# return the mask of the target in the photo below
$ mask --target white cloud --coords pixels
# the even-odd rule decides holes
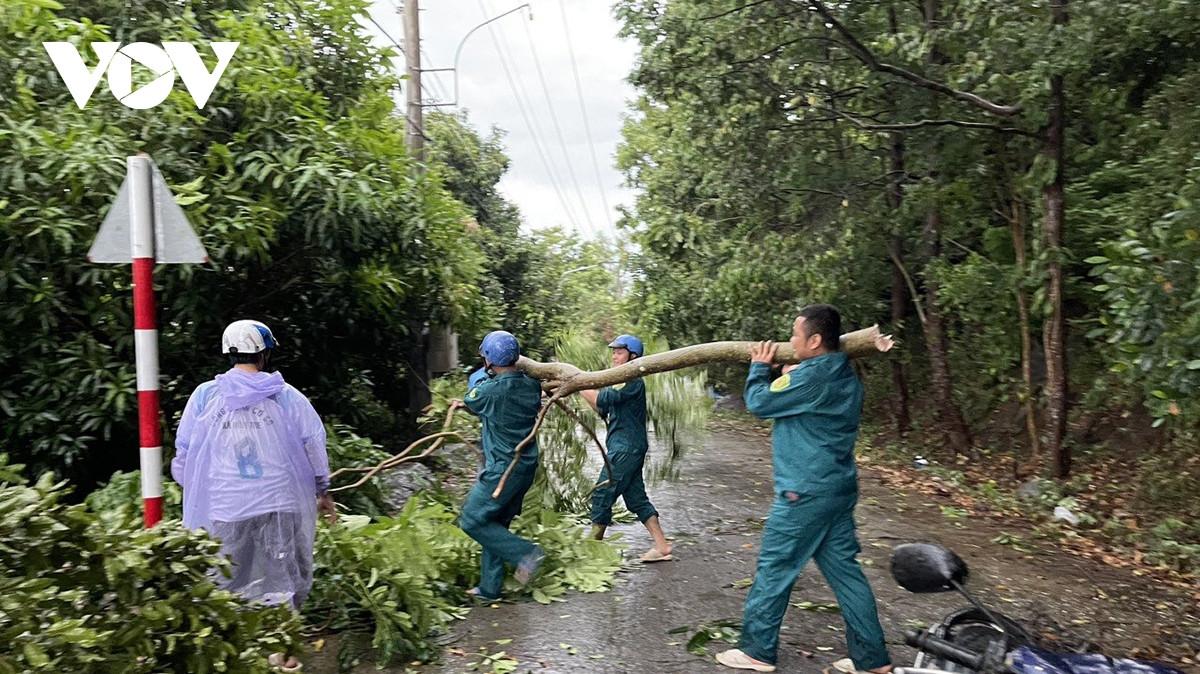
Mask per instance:
[[[582,234],[610,232],[618,204],[630,204],[634,195],[622,185],[622,178],[614,165],[624,110],[636,93],[625,80],[635,61],[636,45],[616,37],[619,26],[607,3],[594,0],[530,0],[533,21],[526,10],[506,16],[471,34],[463,45],[459,62],[459,103],[480,131],[495,125],[504,130],[511,167],[499,187],[521,209],[526,225],[534,228],[574,222]],[[421,23],[424,69],[451,67],[459,43],[477,24],[522,4],[521,0],[422,0]],[[403,31],[396,0],[375,0],[371,14],[393,38],[401,39]],[[453,75],[446,72],[424,74],[425,98],[446,102],[453,93]],[[599,181],[592,159],[563,23],[564,9],[573,47],[599,171]],[[504,70],[506,64],[537,136],[544,144],[541,155]],[[561,131],[561,143],[547,101],[548,94]],[[554,187],[556,182],[564,195],[561,201]],[[540,62],[545,88],[537,73]],[[369,25],[367,29],[379,36],[379,29]],[[495,42],[506,49],[502,58]]]

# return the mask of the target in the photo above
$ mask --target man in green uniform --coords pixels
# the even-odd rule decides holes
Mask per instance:
[[[764,342],[754,348],[744,394],[747,409],[761,418],[774,419],[772,442],[775,499],[765,525],[754,583],[746,600],[739,647],[719,653],[716,660],[729,667],[764,672],[775,671],[779,632],[794,583],[808,561],[813,558],[834,592],[845,621],[850,661],[839,661],[834,667],[844,671],[867,670],[880,674],[892,670],[873,595],[855,556],[860,552],[853,516],[858,494],[857,475],[853,451],[860,423],[863,389],[840,346],[841,322],[837,310],[828,304],[804,307],[794,324],[791,343],[801,363],[773,382],[769,378],[777,345]]]
[[[603,539],[607,527],[612,524],[612,508],[618,496],[623,497],[626,508],[635,514],[648,530],[655,545],[639,559],[646,563],[671,560],[672,549],[660,526],[658,513],[647,496],[642,472],[648,445],[646,426],[646,397],[644,381],[639,379],[598,390],[580,391],[581,395],[607,423],[606,440],[611,476],[607,468],[600,473],[597,483],[610,482],[594,490],[591,500],[591,517],[594,538]],[[610,343],[612,366],[617,367],[644,355],[644,346],[639,338],[627,334],[619,336]]]
[[[494,600],[501,596],[506,563],[516,566],[515,578],[522,584],[528,583],[544,560],[544,550],[535,544],[510,532],[508,528],[515,517],[520,514],[523,500],[534,480],[538,461],[538,449],[536,438],[523,447],[520,458],[498,499],[491,496],[514,456],[515,448],[532,430],[541,407],[541,387],[538,381],[518,371],[515,364],[519,356],[519,344],[509,332],[495,331],[485,337],[479,349],[490,377],[477,380],[464,399],[452,401],[480,418],[482,423],[482,447],[486,465],[464,503],[459,527],[483,547],[480,584],[470,592],[481,599]]]

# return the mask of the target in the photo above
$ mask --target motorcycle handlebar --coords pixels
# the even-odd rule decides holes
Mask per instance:
[[[934,636],[926,631],[908,630],[905,635],[906,642],[913,647],[954,662],[975,671],[981,671],[984,661],[983,655],[957,645],[953,643]]]

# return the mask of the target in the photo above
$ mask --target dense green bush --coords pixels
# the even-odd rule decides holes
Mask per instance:
[[[0,672],[106,672],[128,674],[143,672],[268,672],[267,654],[290,649],[297,641],[298,621],[287,607],[248,606],[231,593],[216,588],[212,570],[227,564],[217,559],[218,543],[168,522],[149,530],[143,528],[135,509],[114,508],[99,514],[87,505],[64,505],[67,489],[47,473],[32,487],[20,476],[21,466],[8,466],[6,456],[0,454]],[[112,494],[124,489],[129,476],[122,476]]]
[[[276,362],[289,381],[310,396],[318,409],[380,440],[410,433],[408,368],[417,334],[427,322],[476,331],[495,316],[478,289],[485,257],[466,231],[467,212],[431,173],[418,172],[403,146],[404,121],[394,113],[391,53],[374,47],[356,19],[368,8],[361,0],[334,3],[189,0],[177,3],[127,3],[121,0],[0,2],[0,283],[0,448],[38,472],[51,469],[86,491],[116,470],[136,467],[136,394],[128,265],[92,265],[85,256],[124,176],[126,156],[145,150],[153,157],[210,255],[208,264],[172,265],[157,272],[163,409],[170,421],[196,385],[229,367],[217,350],[222,329],[232,319],[253,317],[268,322],[281,342]],[[130,110],[109,95],[103,82],[83,111],[77,107],[41,45],[42,41],[141,41],[237,41],[241,45],[206,107],[199,111],[180,85],[154,110]]]
[[[143,500],[141,493],[141,473],[139,469],[131,472],[115,472],[103,487],[89,494],[86,498],[86,503],[90,510],[99,514],[116,513],[133,520],[142,517]],[[164,478],[163,483],[163,519],[168,520],[182,521],[182,488],[170,478]]]

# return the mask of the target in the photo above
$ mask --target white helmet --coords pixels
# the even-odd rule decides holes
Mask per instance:
[[[222,352],[226,354],[251,354],[258,353],[264,350],[276,348],[278,344],[269,328],[263,323],[252,320],[240,320],[232,323],[225,329],[222,339]]]

